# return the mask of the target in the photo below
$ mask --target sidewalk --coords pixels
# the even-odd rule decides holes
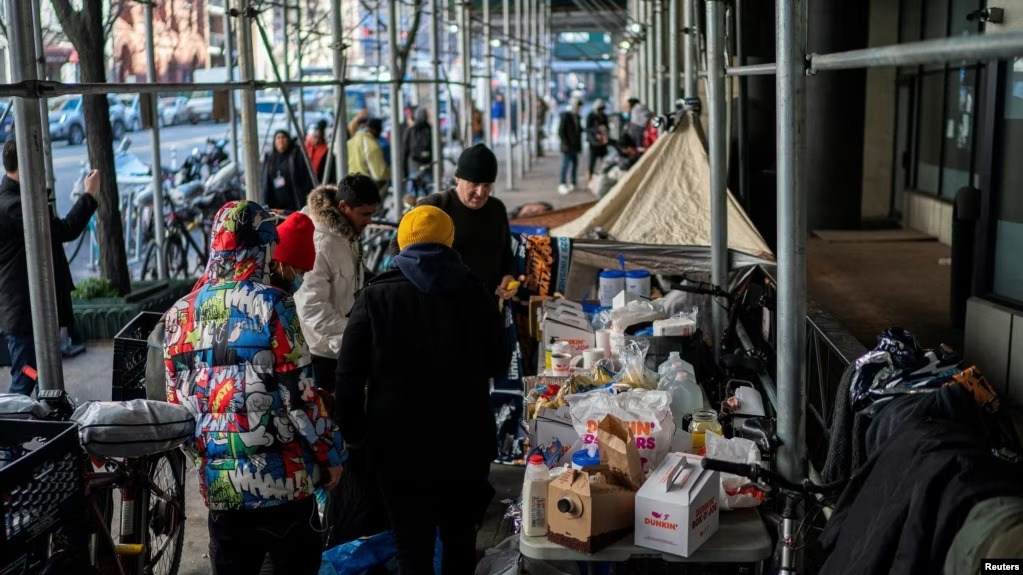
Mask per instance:
[[[498,158],[499,168],[495,192],[495,197],[499,198],[510,211],[524,204],[538,202],[548,202],[558,209],[596,200],[594,196],[586,190],[585,172],[588,159],[588,152],[580,153],[576,187],[580,190],[566,195],[557,194],[562,157],[555,147],[548,145],[544,157],[534,159],[530,169],[521,180],[516,178],[514,182],[514,189],[506,190],[506,166],[504,145],[498,145],[494,151]]]

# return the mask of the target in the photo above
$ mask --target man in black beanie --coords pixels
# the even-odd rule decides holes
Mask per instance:
[[[461,255],[464,262],[485,284],[489,292],[503,299],[510,299],[516,291],[507,289],[510,282],[514,281],[510,231],[506,208],[500,200],[491,197],[498,170],[497,157],[485,144],[477,144],[464,150],[459,158],[455,175],[456,185],[455,189],[428,196],[419,201],[417,205],[431,205],[440,208],[452,218],[455,228],[455,239],[452,247]],[[396,250],[396,242],[392,241],[392,252]]]

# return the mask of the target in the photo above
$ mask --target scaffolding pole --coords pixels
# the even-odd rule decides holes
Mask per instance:
[[[708,90],[710,182],[711,214],[711,261],[712,283],[726,289],[728,285],[727,170],[726,145],[726,116],[724,62],[724,8],[722,0],[708,0],[706,4],[707,34],[707,54],[709,69],[707,86]],[[719,299],[719,305],[713,306],[713,318],[715,349],[719,358],[722,352],[720,342],[727,323],[726,311],[723,307],[727,302]]]
[[[654,65],[653,74],[654,78],[653,87],[654,92],[653,97],[654,114],[659,115],[665,113],[664,94],[663,84],[665,73],[664,61],[663,14],[663,0],[653,0],[654,3],[653,10],[654,17],[653,22],[654,31],[653,38]]]
[[[295,109],[290,100],[290,94],[286,91],[282,91],[282,98],[289,120],[297,135],[299,155],[303,158],[304,163],[310,175],[310,179],[313,183],[314,187],[319,185],[319,180],[304,144],[305,140],[305,127],[298,121]],[[257,19],[256,25],[267,52],[272,71],[279,82],[283,81],[280,70],[272,54],[272,45],[267,32],[261,21]]]
[[[472,96],[471,39],[471,3],[465,2],[458,5],[458,13],[461,19],[460,32],[460,41],[462,60],[462,72],[464,85],[463,100],[464,133],[466,134],[465,147],[471,146],[473,141],[473,114],[475,106]]]
[[[779,0],[776,7],[777,115],[777,267],[778,271],[777,322],[778,339],[776,373],[778,388],[778,470],[788,479],[798,481],[805,477],[805,406],[806,258],[805,245],[807,229],[805,189],[802,176],[804,153],[806,62],[804,0]],[[785,546],[783,555],[794,551]]]
[[[682,28],[679,16],[679,3],[684,0],[666,0],[669,4],[668,24],[669,34],[669,84],[668,86],[669,96],[667,104],[672,112],[675,108],[675,102],[680,96],[679,83],[680,85],[679,52],[679,35],[678,31]]]
[[[776,65],[773,63],[764,63],[766,64],[744,65],[729,68],[725,71],[728,76],[736,76],[773,75],[776,73]]]
[[[53,250],[51,246],[50,213],[45,188],[40,109],[36,97],[25,97],[15,100],[14,106],[22,211],[24,223],[25,257],[34,267],[34,273],[27,274],[33,330],[33,340],[36,354],[39,390],[64,390],[54,272]],[[7,0],[8,33],[12,77],[17,81],[36,81],[37,73],[31,4],[19,0]]]
[[[224,18],[225,24],[225,64],[228,81],[235,81],[234,66],[234,49],[233,28],[230,17],[231,5],[232,0],[225,0],[225,14]],[[229,135],[232,152],[231,153],[232,160],[236,168],[239,166],[238,128],[237,123],[236,96],[235,92],[229,92],[228,120],[230,124]],[[154,108],[158,109],[155,103],[159,98],[154,98]],[[158,111],[157,113],[157,125],[158,123]]]
[[[336,181],[340,181],[347,173],[347,114],[345,101],[344,72],[345,63],[344,58],[342,0],[331,0],[333,67],[335,77],[342,82],[334,87],[334,93],[335,107],[338,113],[335,119],[334,131],[332,139],[337,173]]]
[[[483,29],[484,71],[485,85],[482,96],[483,100],[484,140],[487,146],[494,149],[493,133],[492,96],[493,68],[493,47],[491,43],[492,38],[490,22],[490,0],[483,0]]]
[[[48,100],[42,97],[39,101],[40,111],[44,167],[48,201],[55,205],[56,200],[55,191],[55,174],[52,155],[52,143],[49,132],[48,107]],[[32,26],[34,44],[37,56],[37,78],[46,79],[46,63],[44,53],[41,14],[41,0],[33,0],[32,4],[33,28]]]
[[[243,92],[241,113],[244,147],[246,200],[262,202],[262,193],[260,179],[258,123],[254,88]],[[252,0],[242,0],[244,3],[238,28],[238,47],[240,75],[240,82],[255,82],[254,60],[254,49],[250,18],[258,17],[258,12],[248,4]],[[239,11],[232,11],[232,15],[238,15]]]
[[[516,119],[516,131],[515,148],[517,155],[517,174],[520,180],[525,177],[526,170],[525,137],[524,138],[526,124],[524,100],[525,83],[523,79],[523,62],[524,58],[523,25],[522,15],[523,9],[523,0],[516,0],[515,9],[515,51],[513,76],[516,80],[516,97],[515,101]]]
[[[525,171],[531,171],[534,159],[533,138],[534,121],[533,116],[534,108],[533,103],[534,97],[533,92],[535,88],[533,78],[533,69],[532,71],[534,42],[532,16],[532,7],[534,0],[524,0],[524,19],[525,49],[523,53],[525,92],[524,104],[525,146],[523,152]]]
[[[301,18],[302,14],[301,5],[301,0],[296,0],[295,5],[295,33],[297,41],[295,49],[295,54],[297,74],[297,79],[300,83],[303,79],[302,60],[303,43],[301,36],[302,22]],[[304,126],[306,120],[306,114],[304,88],[299,88],[298,109],[298,114]],[[287,77],[290,81],[291,76]]]
[[[390,118],[392,134],[397,136],[402,117],[401,110],[401,77],[398,59],[400,23],[398,19],[397,1],[390,1],[388,10],[389,14],[388,26],[390,38],[390,61],[391,73]],[[402,191],[404,167],[402,163],[402,143],[400,137],[392,137],[391,145],[392,163],[392,184],[395,204],[395,217],[399,220],[402,214],[403,195]],[[410,42],[415,41],[411,37]]]
[[[150,106],[150,124],[152,143],[152,162],[151,166],[153,191],[152,197],[154,232],[154,239],[156,247],[158,279],[163,280],[167,278],[167,259],[164,250],[164,231],[161,145],[158,106],[154,104],[157,98],[153,97],[154,105]],[[147,70],[146,74],[148,83],[154,83],[158,82],[155,60],[155,47],[153,17],[153,2],[147,2],[144,8],[145,22]]]
[[[695,30],[695,3],[699,0],[683,0],[684,46],[683,45],[685,77],[684,96],[688,98],[698,98],[697,84],[698,78],[698,69],[696,55],[696,46],[697,38]]]
[[[438,80],[431,85],[431,119],[434,124],[431,134],[432,155],[434,162],[432,168],[434,193],[439,193],[443,191],[444,166],[443,157],[443,143],[440,122],[440,106],[441,84]],[[440,32],[441,8],[439,0],[431,0],[431,13],[429,33],[432,72],[435,79],[441,78],[440,65]]]
[[[502,0],[503,28],[505,58],[504,62],[506,70],[506,86],[504,100],[504,117],[501,122],[502,126],[502,131],[505,137],[506,181],[506,192],[514,189],[515,176],[514,171],[514,160],[513,139],[511,119],[512,101],[512,84],[514,59],[511,52],[510,27],[510,0]]]

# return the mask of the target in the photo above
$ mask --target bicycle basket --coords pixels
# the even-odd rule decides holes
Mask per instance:
[[[80,517],[84,506],[83,453],[79,444],[77,426],[73,423],[0,419],[0,505],[3,511],[4,528],[0,533],[0,574],[21,573],[35,562],[46,557],[47,537],[60,526]]]
[[[114,337],[114,354],[111,397],[112,401],[126,401],[134,399],[145,399],[147,395],[146,388],[146,365],[148,353],[148,338],[155,326],[162,318],[163,314],[155,312],[142,312],[134,318]]]

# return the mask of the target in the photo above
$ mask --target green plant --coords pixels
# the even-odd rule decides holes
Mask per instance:
[[[87,278],[77,283],[76,289],[72,291],[72,296],[73,300],[87,300],[101,298],[114,298],[119,297],[118,290],[112,285],[110,281],[104,278]]]

